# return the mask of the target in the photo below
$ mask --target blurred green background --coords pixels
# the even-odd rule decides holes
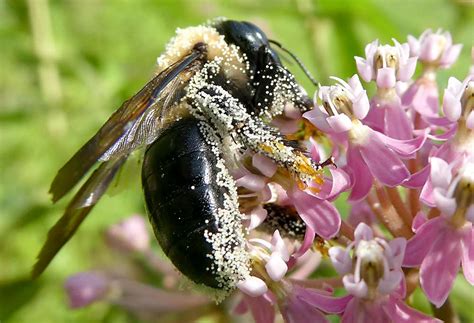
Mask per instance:
[[[251,21],[296,54],[323,84],[331,74],[345,79],[356,72],[353,55],[363,56],[364,45],[377,38],[386,43],[393,37],[403,43],[409,33],[417,37],[426,28],[450,30],[455,42],[465,44],[460,59],[451,70],[440,73],[440,86],[445,87],[449,74],[464,79],[470,65],[470,52],[474,37],[473,2],[440,0],[408,1],[359,0],[355,1],[296,1],[274,0],[196,1],[188,0],[160,1],[50,0],[0,0],[0,322],[65,322],[128,321],[133,320],[118,309],[111,309],[107,304],[98,304],[82,310],[69,310],[62,286],[66,277],[74,273],[107,264],[109,258],[101,234],[107,226],[133,213],[144,213],[139,174],[132,177],[124,190],[112,197],[105,197],[69,244],[63,249],[40,279],[34,282],[28,282],[28,274],[48,230],[60,216],[70,196],[52,206],[47,193],[50,182],[60,167],[100,126],[119,105],[143,86],[153,73],[155,61],[176,28],[199,24],[210,18],[218,16]],[[466,320],[474,321],[472,310],[472,288],[461,281],[456,284],[454,305]],[[310,94],[314,89],[296,66],[290,66]],[[429,311],[426,301],[421,297],[420,306]]]

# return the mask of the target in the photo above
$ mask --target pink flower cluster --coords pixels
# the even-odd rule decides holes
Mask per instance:
[[[250,276],[238,284],[239,292],[234,314],[250,313],[257,323],[272,323],[280,314],[286,322],[328,322],[328,315],[339,315],[343,322],[437,322],[437,318],[411,308],[407,299],[419,285],[429,302],[441,310],[446,306],[457,274],[463,275],[470,285],[474,285],[474,78],[472,71],[462,80],[451,77],[441,97],[436,80],[437,70],[449,68],[456,60],[463,46],[453,44],[449,32],[427,30],[418,39],[409,35],[407,44],[381,45],[376,40],[365,47],[365,57],[354,58],[358,72],[347,81],[333,77],[334,85],[320,86],[314,97],[314,109],[301,115],[290,106],[273,123],[289,138],[306,147],[315,163],[332,158],[333,165],[326,167],[322,182],[300,183],[266,157],[248,152],[242,157],[242,166],[233,173],[238,188],[241,211],[246,217],[245,223],[250,233],[247,244],[254,268]],[[121,250],[148,253],[148,234],[139,234],[139,226],[122,224],[109,230],[108,239]],[[88,280],[92,286],[80,294],[74,280],[85,282],[84,276],[73,278],[67,284],[73,307],[83,306],[93,301],[109,297],[100,274]],[[279,211],[286,216],[287,225],[269,226],[271,214],[268,206],[277,206]],[[350,214],[342,217],[333,202],[336,198],[352,206]],[[330,265],[336,270],[333,277],[317,277],[319,264]],[[374,83],[376,91],[370,98],[360,79]],[[301,223],[303,230],[295,233],[291,225]],[[414,78],[417,64],[421,72]],[[208,304],[197,298],[197,304]]]

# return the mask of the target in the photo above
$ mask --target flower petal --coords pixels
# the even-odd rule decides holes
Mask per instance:
[[[356,297],[360,298],[364,298],[367,296],[368,292],[368,287],[364,280],[361,280],[357,282],[354,279],[354,275],[350,274],[344,276],[342,280],[345,288],[350,294],[355,296]]]
[[[362,79],[366,82],[370,82],[372,78],[372,66],[366,62],[363,58],[359,57],[355,57],[356,64],[358,72]]]
[[[406,64],[402,65],[398,70],[397,77],[397,79],[403,82],[405,82],[409,80],[413,75],[415,71],[417,62],[417,57],[411,57],[407,60]]]
[[[432,247],[434,241],[438,239],[440,231],[446,226],[446,219],[441,216],[435,218],[428,221],[424,224],[416,231],[416,235],[410,239],[407,243],[403,265],[407,267],[414,267],[419,266]],[[427,241],[432,242],[427,244]]]
[[[250,222],[248,228],[250,230],[252,230],[259,226],[265,219],[267,216],[267,210],[266,210],[260,205],[250,211]]]
[[[356,243],[360,241],[360,240],[364,240],[368,241],[373,239],[373,232],[371,228],[366,224],[364,223],[360,223],[356,228],[354,232],[355,241]]]
[[[463,250],[462,259],[462,266],[464,275],[467,281],[472,285],[474,285],[474,228],[471,227],[469,231],[468,229],[461,242],[462,244],[462,252]]]
[[[374,177],[384,184],[392,187],[398,185],[409,178],[410,174],[408,170],[396,154],[385,146],[376,135],[370,135],[368,140],[364,145],[358,146],[363,159],[369,168]]]
[[[252,165],[256,168],[264,175],[267,177],[272,177],[275,173],[277,170],[277,165],[269,158],[260,154],[257,153],[252,156]]]
[[[460,234],[455,230],[446,226],[444,230],[438,230],[438,236],[436,240],[425,240],[425,242],[432,241],[432,247],[421,264],[420,271],[420,280],[421,286],[429,300],[439,308],[446,300],[452,287],[461,262],[462,252],[460,244]]]
[[[404,188],[405,187],[414,189],[422,187],[426,182],[430,173],[430,165],[427,165],[417,172],[411,175],[409,179],[403,183]]]
[[[349,252],[345,249],[341,247],[331,247],[328,252],[332,263],[337,272],[342,276],[352,271],[352,258],[350,257]]]
[[[378,88],[385,88],[385,89],[394,87],[396,83],[395,69],[390,67],[383,67],[385,68],[380,68],[377,70],[376,83]]]
[[[257,277],[253,276],[249,276],[248,278],[240,282],[238,282],[236,286],[244,293],[252,297],[257,297],[262,295],[267,292],[268,288],[264,281]]]
[[[317,198],[302,191],[296,188],[295,188],[289,192],[291,198],[298,213],[305,223],[314,230],[317,234],[326,239],[329,239],[333,237],[338,233],[341,223],[341,219],[338,211],[332,204],[326,201],[322,201]]]
[[[252,191],[257,192],[263,190],[266,184],[266,178],[260,175],[252,174],[247,174],[242,177],[236,180],[236,185],[238,186],[242,186]]]
[[[348,200],[353,201],[357,201],[361,200],[366,197],[370,190],[372,186],[373,181],[373,177],[369,169],[363,159],[357,147],[351,145],[349,148],[347,157],[348,167],[349,168],[352,182],[352,190]]]
[[[256,323],[273,323],[275,319],[275,311],[273,305],[265,295],[257,297],[251,297],[244,295],[245,300],[252,313],[253,318]]]
[[[461,115],[462,109],[461,103],[459,99],[448,89],[446,89],[444,93],[443,102],[443,110],[444,114],[450,121],[454,122],[458,120]]]
[[[404,157],[408,157],[421,148],[425,142],[427,138],[427,134],[426,132],[422,135],[412,139],[406,140],[402,140],[391,138],[379,132],[374,131],[380,141],[381,141],[387,146],[395,151],[399,156]]]
[[[72,308],[79,308],[84,307],[92,303],[103,299],[106,295],[109,288],[109,280],[101,274],[92,272],[82,272],[69,277],[64,286],[69,298],[69,306]]]
[[[350,118],[347,115],[343,114],[338,114],[340,115],[331,116],[326,119],[327,122],[334,132],[338,133],[342,132],[346,132],[352,128],[352,122]]]
[[[391,319],[392,322],[409,323],[415,322],[420,323],[441,323],[442,321],[428,316],[406,305],[403,301],[391,296],[388,302],[384,305],[384,309],[387,314]]]
[[[280,281],[284,276],[288,270],[288,266],[287,265],[278,252],[273,252],[270,257],[270,258],[265,265],[265,268],[268,274],[273,281]]]
[[[318,290],[306,288],[296,285],[294,285],[295,290],[294,292],[297,298],[325,312],[330,313],[339,313],[343,312],[347,304],[352,298],[352,296],[338,297],[331,296],[324,292],[319,292]]]
[[[413,128],[412,124],[407,115],[405,111],[401,106],[399,102],[392,104],[392,106],[385,107],[385,114],[384,118],[385,128],[385,134],[392,138],[406,140],[412,139],[413,135]]]

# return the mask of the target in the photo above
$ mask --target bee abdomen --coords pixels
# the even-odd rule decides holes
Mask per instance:
[[[153,228],[158,241],[165,253],[181,272],[196,283],[219,289],[223,288],[223,280],[215,270],[223,265],[215,260],[216,247],[209,238],[209,234],[217,236],[222,229],[217,218],[218,211],[226,208],[225,197],[229,195],[226,187],[217,184],[217,177],[220,170],[216,167],[218,159],[211,146],[206,140],[199,127],[199,121],[190,117],[176,122],[163,132],[161,136],[147,148],[144,159],[142,174],[142,179],[146,203]],[[236,247],[231,243],[225,247],[230,250]]]

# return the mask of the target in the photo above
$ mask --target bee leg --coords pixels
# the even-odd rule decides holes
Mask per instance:
[[[244,105],[221,87],[213,84],[207,84],[194,95],[195,110],[191,113],[197,113],[201,118],[205,117],[210,122],[222,133],[230,134],[239,144],[256,152],[264,155],[271,159],[281,167],[286,169],[304,184],[313,181],[321,183],[321,165],[315,163],[308,157],[299,150],[293,147],[273,128],[264,123],[260,118],[252,115],[247,112]]]

